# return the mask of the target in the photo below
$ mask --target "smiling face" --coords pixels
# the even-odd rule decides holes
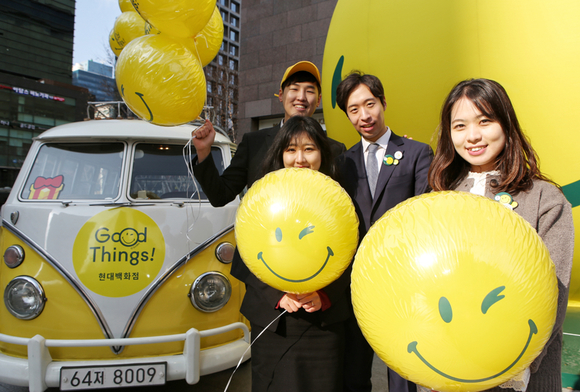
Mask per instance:
[[[495,201],[465,193],[437,192],[410,199],[391,210],[375,223],[361,243],[354,262],[351,285],[355,315],[363,333],[379,357],[405,378],[436,390],[455,391],[484,390],[500,384],[525,369],[540,352],[550,335],[555,318],[558,290],[553,266],[547,250],[538,235],[524,220]],[[480,216],[498,218],[473,220],[473,210]]]
[[[283,152],[283,160],[285,169],[293,167],[300,168],[308,168],[314,170],[319,170],[321,163],[321,154],[320,150],[312,139],[308,137],[306,133],[302,133],[297,136]]]
[[[350,263],[358,242],[358,221],[351,200],[339,185],[333,180],[316,170],[283,169],[270,173],[254,184],[243,198],[237,213],[235,227],[237,245],[243,260],[248,267],[259,279],[278,290],[296,293],[304,293],[316,291],[326,286],[338,277]]]
[[[501,125],[497,122],[487,117],[476,107],[472,101],[465,97],[463,97],[454,104],[451,115],[451,136],[455,149],[459,155],[471,165],[471,171],[478,172],[491,171],[495,169],[496,165],[496,160],[505,147],[506,141],[506,137]]]
[[[320,93],[315,83],[311,82],[295,82],[288,85],[282,90],[279,91],[279,100],[283,105],[285,113],[285,120],[288,120],[291,116],[299,115],[311,117],[314,113],[320,102]]]
[[[384,118],[384,113],[386,106],[385,102],[381,102],[379,98],[375,97],[366,85],[361,84],[353,90],[348,99],[346,107],[346,112],[349,119],[359,134],[367,140],[371,142],[375,142],[385,133],[387,129]]]

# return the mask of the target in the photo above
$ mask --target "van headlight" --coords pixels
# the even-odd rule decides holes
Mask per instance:
[[[19,266],[23,262],[25,254],[23,248],[18,245],[13,245],[8,247],[5,251],[3,256],[5,264],[10,268],[15,268]]]
[[[208,312],[214,312],[226,305],[230,298],[232,289],[229,281],[227,277],[221,273],[217,272],[208,272],[199,276],[194,282],[190,290],[190,300],[194,307],[201,311]]]
[[[219,261],[225,264],[228,264],[232,262],[234,254],[235,249],[234,245],[228,242],[224,242],[219,244],[216,248],[216,256]]]
[[[33,278],[26,276],[18,276],[9,282],[4,293],[4,301],[7,308],[12,315],[20,319],[28,320],[33,319],[42,313],[46,300],[42,286]]]

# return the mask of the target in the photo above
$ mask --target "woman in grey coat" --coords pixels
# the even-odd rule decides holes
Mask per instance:
[[[452,190],[465,191],[499,200],[521,216],[536,230],[546,245],[556,268],[559,292],[556,322],[551,337],[541,353],[518,379],[489,390],[494,391],[561,392],[561,371],[562,327],[565,316],[573,256],[574,232],[571,206],[557,185],[541,173],[538,166],[538,158],[529,141],[520,128],[514,109],[504,88],[495,81],[484,79],[472,79],[458,83],[449,94],[442,109],[437,151],[429,172],[429,183],[434,191]]]

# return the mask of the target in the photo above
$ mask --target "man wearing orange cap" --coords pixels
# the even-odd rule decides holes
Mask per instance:
[[[330,307],[314,315],[306,312],[295,312],[290,316],[279,318],[281,310],[276,306],[284,294],[260,281],[247,269],[236,248],[231,270],[232,275],[246,284],[246,292],[240,311],[251,323],[253,341],[258,334],[264,333],[253,345],[252,374],[252,392],[260,392],[268,390],[333,392],[342,390],[342,361],[344,350],[341,343],[334,353],[327,353],[323,361],[307,360],[310,351],[317,350],[317,343],[328,338],[320,336],[313,340],[311,335],[316,328],[310,328],[314,323],[332,335],[332,339],[344,342],[344,322],[350,315],[349,302],[346,294],[349,282],[348,274],[340,278],[336,285],[328,286],[325,291]],[[310,62],[302,61],[289,67],[282,78],[278,97],[284,108],[285,116],[280,125],[245,134],[229,167],[220,175],[212,158],[211,149],[216,132],[209,121],[196,130],[192,143],[197,151],[197,163],[194,167],[194,174],[212,205],[221,207],[233,200],[245,187],[249,187],[262,176],[262,164],[266,154],[283,122],[294,116],[312,116],[321,101],[320,75],[316,66]],[[331,140],[332,153],[336,157],[346,150],[342,143]],[[296,373],[300,373],[302,377],[295,377]]]

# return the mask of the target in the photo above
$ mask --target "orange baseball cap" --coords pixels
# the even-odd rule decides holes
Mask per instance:
[[[284,82],[292,75],[296,72],[305,71],[311,74],[315,77],[319,84],[321,84],[321,79],[319,71],[315,64],[311,62],[307,61],[301,61],[287,68],[284,74],[280,84],[280,90]]]

